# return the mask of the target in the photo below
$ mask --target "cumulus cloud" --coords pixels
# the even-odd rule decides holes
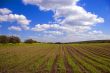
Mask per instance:
[[[11,22],[15,22],[15,21],[20,24],[27,25],[30,23],[30,19],[29,21],[24,15],[12,14],[7,14],[5,15],[0,15],[0,22],[8,22],[6,21]]]
[[[21,28],[25,30],[29,30],[31,28],[29,26],[25,25],[21,25]]]
[[[39,6],[40,9],[43,10],[54,10],[59,7],[68,6],[74,4],[75,6],[76,2],[80,1],[78,0],[23,0],[24,4],[29,4]]]
[[[34,31],[44,31],[50,29],[59,29],[61,27],[57,24],[36,24],[38,25],[34,25],[36,26],[31,29]]]
[[[4,9],[0,9],[0,22],[16,22],[21,25],[22,28],[27,30],[28,29],[29,29],[28,25],[29,25],[31,21],[27,19],[24,15],[12,14],[12,11],[6,8],[2,8]]]
[[[31,29],[31,30],[39,32],[49,31],[48,33],[52,34],[56,32],[52,32],[54,31],[52,30],[64,33],[59,35],[61,35],[65,34],[67,35],[60,38],[63,39],[59,41],[61,41],[67,39],[71,41],[71,40],[74,41],[75,39],[72,40],[71,38],[73,38],[73,37],[77,39],[78,40],[77,38],[82,39],[82,37],[84,37],[83,40],[86,37],[90,39],[91,36],[87,36],[90,35],[92,35],[102,33],[102,31],[93,30],[92,28],[96,26],[95,25],[102,23],[104,23],[104,18],[100,17],[96,14],[94,14],[85,10],[83,7],[77,5],[77,3],[80,1],[78,0],[23,0],[23,3],[26,4],[34,5],[38,6],[40,10],[45,11],[49,11],[49,10],[53,11],[54,15],[53,15],[55,22],[50,23],[46,24],[40,24],[34,25],[36,26]]]
[[[2,8],[1,10],[0,8],[0,14],[3,14],[1,15],[12,13],[12,11],[6,8]]]
[[[90,33],[88,34],[96,35],[99,34],[97,35],[102,34],[104,34],[102,33],[104,32],[95,30],[87,33]]]
[[[17,26],[11,26],[7,28],[10,30],[21,31],[21,28]]]
[[[56,36],[57,35],[62,35],[63,33],[64,32],[56,31],[44,31],[45,34],[51,34]]]
[[[62,17],[64,18],[63,21],[60,22],[60,24],[66,25],[64,24],[71,25],[91,25],[99,23],[103,23],[104,21],[104,19],[100,17],[97,16],[97,15],[90,13],[92,12],[87,12],[84,8],[77,5],[77,2],[80,0],[24,0],[22,1],[26,4],[30,4],[39,6],[39,7],[43,9],[41,10],[52,10],[54,13],[54,18],[56,19],[60,19]]]
[[[35,27],[31,28],[32,31],[40,32],[49,31],[47,30],[52,31],[50,30],[54,31],[52,30],[57,31],[64,33],[67,33],[68,36],[68,34],[79,33],[84,32],[88,30],[91,30],[91,28],[87,26],[75,26],[73,27],[69,26],[65,26],[57,24],[36,24]],[[62,35],[61,33],[60,35]],[[50,32],[50,34],[51,34],[51,33]]]
[[[84,8],[77,5],[77,2],[80,0],[68,0],[70,1],[66,0],[23,0],[23,1],[25,4],[29,4],[39,6],[40,9],[41,7],[41,10],[50,10],[54,12],[54,18],[56,21],[58,25],[62,25],[61,27],[63,26],[69,28],[67,29],[72,29],[68,27],[78,28],[80,30],[81,27],[81,32],[83,28],[91,28],[91,26],[93,26],[98,23],[103,23],[104,21],[104,19],[100,17],[97,17],[99,16],[91,13],[92,12],[87,12]],[[49,25],[42,28],[43,25],[44,27],[44,24],[39,25],[38,23],[38,27],[36,24],[36,28],[37,26],[39,31],[41,27],[41,31],[42,30],[49,28]]]

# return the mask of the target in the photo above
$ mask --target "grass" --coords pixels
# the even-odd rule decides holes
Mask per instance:
[[[21,43],[19,44],[0,44],[0,73],[110,73],[110,63],[110,44],[108,43],[100,43],[82,44],[45,44],[41,43],[33,44],[27,44]]]

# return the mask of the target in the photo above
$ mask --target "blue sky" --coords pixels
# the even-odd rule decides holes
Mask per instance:
[[[39,41],[48,42],[67,42],[80,41],[87,40],[106,39],[110,39],[109,37],[110,33],[110,22],[109,24],[110,18],[110,0],[68,0],[26,0],[1,0],[0,3],[0,34],[3,35],[14,35],[18,36],[23,40],[27,39],[28,38],[32,38]],[[8,13],[5,13],[6,12]]]

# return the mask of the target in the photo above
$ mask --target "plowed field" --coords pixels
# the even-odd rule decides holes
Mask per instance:
[[[0,73],[110,73],[110,44],[108,43],[96,43],[94,44],[10,44],[0,45]]]

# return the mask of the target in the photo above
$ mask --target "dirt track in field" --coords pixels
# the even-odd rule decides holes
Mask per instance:
[[[64,48],[66,47],[62,46],[63,56],[65,66],[66,70],[66,73],[74,73],[71,66],[69,64],[67,60],[67,55],[66,57],[65,49]]]
[[[57,54],[54,60],[51,71],[50,73],[56,73],[57,71],[57,63],[56,65],[58,58],[58,54]]]

